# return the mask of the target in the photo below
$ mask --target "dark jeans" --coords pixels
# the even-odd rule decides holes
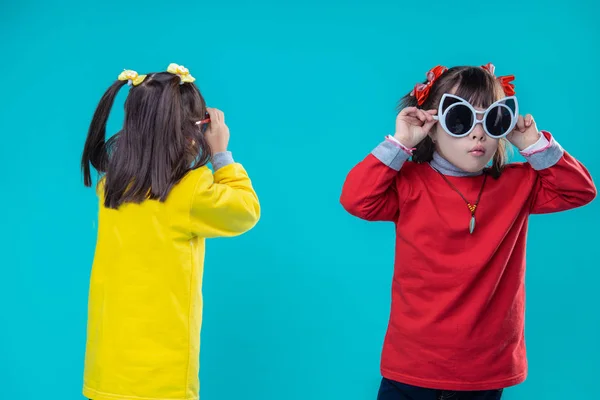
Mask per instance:
[[[378,395],[377,400],[497,400],[501,399],[502,393],[502,389],[495,390],[475,391],[456,391],[429,389],[408,385],[383,378]]]

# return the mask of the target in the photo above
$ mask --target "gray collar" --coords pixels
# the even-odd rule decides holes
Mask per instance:
[[[444,175],[451,176],[465,177],[468,176],[476,176],[481,175],[484,171],[474,172],[467,172],[460,169],[452,164],[444,158],[437,152],[434,152],[432,161],[430,161],[430,166],[437,170]]]

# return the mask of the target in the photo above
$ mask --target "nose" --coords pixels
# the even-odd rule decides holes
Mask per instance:
[[[471,135],[472,139],[479,140],[484,140],[486,136],[485,133],[485,132],[481,123],[476,124],[476,125],[471,133]]]
[[[485,131],[483,128],[483,123],[482,119],[484,114],[483,112],[479,113],[480,112],[476,113],[476,117],[475,126],[471,134],[472,139],[479,140],[484,140],[486,136]]]

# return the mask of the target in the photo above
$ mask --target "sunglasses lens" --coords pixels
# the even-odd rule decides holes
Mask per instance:
[[[490,110],[486,118],[485,123],[486,128],[489,134],[494,137],[500,137],[506,134],[511,125],[513,116],[509,108],[499,105]]]
[[[447,129],[451,134],[456,135],[463,135],[468,132],[472,128],[474,116],[472,112],[466,105],[459,104],[450,108],[446,114],[445,119],[445,124]]]
[[[515,115],[516,115],[517,106],[516,101],[514,98],[510,98],[503,101],[502,104],[503,104],[510,109],[514,116]]]

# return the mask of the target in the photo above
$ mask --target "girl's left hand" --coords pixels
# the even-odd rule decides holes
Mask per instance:
[[[524,118],[521,114],[518,118],[517,124],[511,133],[507,135],[507,140],[521,151],[534,144],[540,139],[540,133],[531,114],[527,114]]]

